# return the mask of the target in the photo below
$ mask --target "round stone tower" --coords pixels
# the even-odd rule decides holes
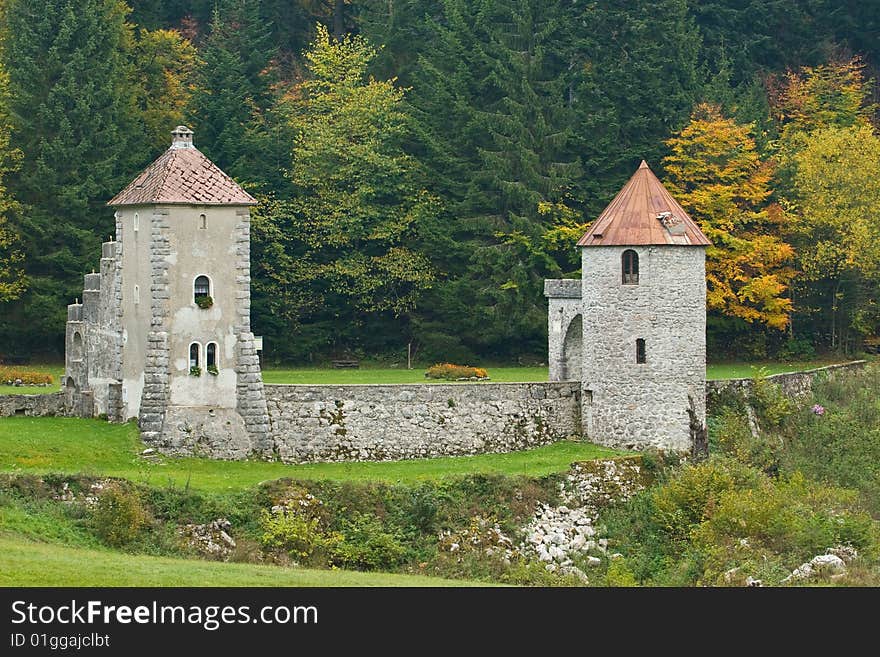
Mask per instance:
[[[704,435],[705,419],[706,310],[705,251],[710,242],[644,162],[577,244],[582,250],[582,279],[578,282],[546,281],[545,292],[550,299],[550,346],[551,378],[570,378],[574,371],[582,382],[582,426],[589,439],[610,446],[642,449],[651,446],[679,451],[689,450]]]
[[[200,453],[220,458],[239,458],[267,449],[269,425],[259,363],[250,326],[250,207],[256,201],[193,145],[193,132],[184,126],[174,129],[171,147],[107,204],[116,208],[116,253],[119,263],[119,329],[121,333],[121,393],[124,417],[138,417],[143,439],[169,453]]]

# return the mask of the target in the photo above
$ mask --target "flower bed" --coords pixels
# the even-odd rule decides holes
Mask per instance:
[[[455,381],[462,380],[488,380],[489,376],[486,369],[452,364],[450,363],[439,363],[430,367],[425,373],[426,378],[451,380]]]
[[[50,374],[18,367],[4,366],[0,365],[0,384],[7,385],[48,385],[53,383],[53,378]]]

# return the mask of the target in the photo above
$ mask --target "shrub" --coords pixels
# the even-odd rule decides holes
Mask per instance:
[[[638,583],[634,574],[628,567],[624,558],[616,558],[611,560],[605,575],[605,585],[611,587],[637,587]]]
[[[760,564],[776,562],[776,574],[786,574],[791,568],[835,545],[851,545],[861,550],[873,551],[875,531],[871,517],[859,508],[856,492],[810,481],[798,472],[785,480],[760,479],[754,488],[727,491],[721,494],[713,511],[692,533],[693,549],[705,555],[703,580],[709,583],[721,583],[724,573],[734,567],[747,568],[754,572],[760,567],[766,576],[773,576],[773,569]]]
[[[766,371],[763,367],[753,378],[753,384],[750,396],[751,401],[762,422],[762,428],[766,429],[779,427],[785,418],[794,411],[795,407],[793,400],[786,396],[779,385],[773,383],[766,378]]]
[[[299,514],[276,508],[272,511],[262,510],[260,518],[261,535],[260,540],[263,547],[271,551],[283,553],[296,561],[311,561],[325,560],[329,554],[342,539],[342,535],[336,532],[327,532],[322,529],[320,519]]]
[[[825,409],[821,415],[814,412],[809,404],[784,420],[781,431],[787,445],[782,458],[783,467],[791,471],[800,470],[807,476],[839,486],[855,488],[861,491],[875,517],[880,517],[880,405],[877,401],[880,396],[880,366],[867,367],[864,374],[838,374],[814,385],[815,400]]]
[[[686,541],[692,529],[709,516],[723,493],[732,490],[754,487],[760,475],[749,467],[733,459],[717,456],[697,465],[686,464],[675,477],[653,491],[653,501],[657,522],[677,541]]]
[[[459,365],[448,363],[439,363],[430,367],[425,373],[426,378],[451,380],[468,379],[484,379],[488,378],[488,373],[486,369]]]
[[[199,296],[195,297],[195,301],[199,308],[203,309],[207,309],[213,306],[213,300],[211,296],[204,295],[206,296]]]
[[[753,435],[750,429],[747,417],[742,414],[726,407],[713,422],[711,429],[716,447],[725,454],[732,457],[741,462],[759,469],[768,474],[774,474],[778,472],[780,455],[783,445],[781,439],[770,433],[766,432],[758,436]]]
[[[0,365],[0,383],[11,385],[15,383],[19,379],[23,384],[34,385],[52,384],[54,380],[50,374],[33,370],[29,370],[24,368]]]
[[[152,518],[136,491],[127,489],[116,483],[112,483],[104,488],[98,497],[92,519],[94,529],[103,542],[112,547],[122,547],[130,544],[139,538],[144,529],[152,523]]]
[[[374,516],[362,513],[356,513],[350,518],[343,519],[341,526],[343,539],[332,547],[332,558],[334,563],[345,568],[351,568],[361,570],[387,570],[398,566],[404,559],[406,550],[398,535],[386,531],[382,523]]]

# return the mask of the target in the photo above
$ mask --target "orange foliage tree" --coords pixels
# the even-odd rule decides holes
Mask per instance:
[[[792,303],[786,292],[794,272],[790,265],[793,255],[793,248],[779,236],[786,216],[777,205],[769,203],[772,165],[761,161],[750,133],[751,125],[740,125],[723,115],[718,106],[700,103],[695,108],[687,125],[666,142],[671,154],[663,159],[669,190],[700,226],[713,245],[707,249],[707,305],[709,309],[753,323],[760,322],[782,331],[788,324]]]

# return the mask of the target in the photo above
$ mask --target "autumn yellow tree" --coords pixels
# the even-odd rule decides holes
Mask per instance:
[[[857,335],[880,332],[880,278],[878,274],[880,239],[880,142],[870,120],[875,108],[871,101],[871,82],[866,79],[863,62],[856,58],[790,72],[770,98],[780,133],[776,156],[780,165],[776,174],[777,193],[792,220],[790,239],[796,249],[799,274],[796,286],[799,331],[836,350],[858,348]]]
[[[811,132],[805,146],[794,155],[795,173],[790,198],[790,211],[798,216],[796,233],[800,266],[807,281],[818,283],[825,291],[824,305],[829,312],[831,347],[839,347],[849,327],[862,334],[874,333],[880,326],[880,178],[880,138],[869,125],[844,127],[828,127]]]
[[[747,125],[740,125],[723,115],[719,107],[700,103],[694,110],[687,125],[666,142],[671,154],[663,160],[669,190],[697,222],[713,244],[707,250],[707,305],[709,309],[753,323],[758,322],[779,330],[787,326],[793,303],[786,293],[793,274],[791,264],[794,249],[779,236],[784,216],[777,206],[768,203],[772,167],[760,158]]]
[[[193,79],[196,62],[196,50],[190,41],[174,30],[159,29],[154,31],[140,30],[134,47],[134,57],[137,79],[140,88],[139,101],[142,118],[151,150],[162,150],[168,146],[170,130],[182,123],[193,92]]]

